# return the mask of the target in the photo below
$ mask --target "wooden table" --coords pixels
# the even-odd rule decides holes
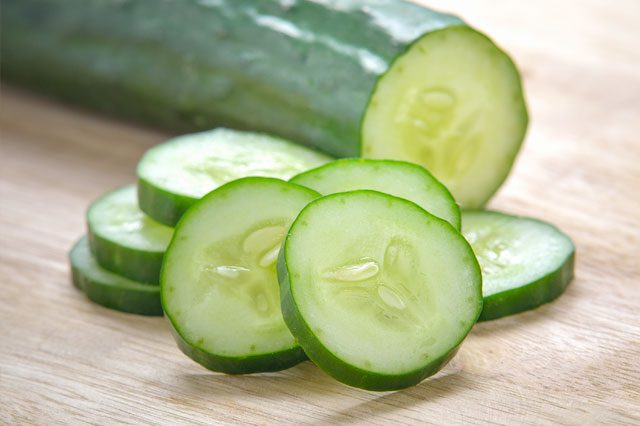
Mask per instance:
[[[308,362],[279,373],[248,376],[228,376],[208,372],[178,352],[164,319],[123,314],[94,305],[70,285],[66,251],[84,230],[84,211],[88,203],[104,191],[134,180],[135,163],[147,148],[168,136],[80,111],[3,87],[0,120],[0,424],[60,422],[186,424],[222,422],[243,424],[424,423],[455,424],[486,422],[501,424],[640,424],[640,35],[640,3],[634,0],[612,2],[589,0],[519,2],[488,0],[450,4],[442,0],[428,3],[442,9],[449,8],[488,33],[511,52],[523,70],[532,119],[527,141],[509,180],[491,203],[492,208],[536,216],[560,226],[577,244],[577,277],[564,296],[555,302],[528,313],[477,325],[454,360],[441,373],[413,388],[393,393],[364,392],[337,383]]]

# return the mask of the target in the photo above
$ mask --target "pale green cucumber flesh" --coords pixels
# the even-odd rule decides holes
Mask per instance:
[[[575,248],[570,238],[553,226],[535,219],[513,216],[493,211],[464,211],[462,233],[471,245],[482,268],[484,306],[480,320],[488,320],[529,310],[558,297],[565,289],[573,277]]]
[[[148,150],[138,165],[137,172],[139,180],[139,198],[140,208],[151,217],[165,224],[173,226],[190,206],[207,193],[225,183],[242,177],[253,176],[261,176],[288,179],[298,173],[331,161],[329,157],[309,149],[278,138],[262,134],[220,128],[210,131],[178,137]]]
[[[177,227],[171,243],[166,253],[162,271],[161,282],[163,308],[176,333],[179,346],[190,357],[209,369],[230,373],[247,373],[282,369],[307,359],[287,328],[281,315],[276,267],[278,252],[290,224],[302,208],[320,195],[310,189],[273,178],[249,177],[230,182],[213,191],[189,209]]]
[[[103,268],[136,281],[155,284],[159,284],[159,276],[163,255],[173,234],[173,229],[151,219],[140,210],[138,206],[135,186],[129,186],[107,193],[91,204],[87,212],[88,235],[92,252],[97,261]]]
[[[364,189],[375,190],[409,200],[414,202],[432,214],[445,220],[458,230],[460,229],[460,210],[448,189],[422,167],[418,165],[401,161],[361,159],[339,159],[295,176],[290,181],[310,188],[324,195],[341,192]]]
[[[476,321],[482,307],[480,268],[470,246],[458,232],[446,222],[430,214],[412,202],[375,191],[366,190],[333,194],[318,199],[303,209],[290,229],[280,254],[278,267],[283,314],[289,328],[311,360],[333,377],[349,385],[372,390],[392,390],[414,385],[440,369],[453,355]]]
[[[372,158],[388,158],[412,161],[424,166],[448,188],[463,207],[472,208],[483,206],[506,178],[525,135],[528,118],[519,75],[511,59],[485,36],[466,26],[453,26],[426,34],[410,46],[404,55],[399,56],[378,82],[374,90],[362,123],[362,156]]]
[[[160,287],[156,285],[143,284],[118,275],[101,268],[91,254],[87,237],[83,237],[74,245],[69,254],[72,276],[72,281],[75,286],[86,294],[89,299],[102,306],[123,312],[144,315],[161,316],[163,312],[160,301]]]

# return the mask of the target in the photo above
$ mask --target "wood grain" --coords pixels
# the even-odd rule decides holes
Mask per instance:
[[[197,424],[212,423],[261,424],[329,424],[336,423],[391,424],[425,423],[434,424],[640,424],[640,59],[640,4],[636,1],[541,1],[528,3],[490,0],[451,3],[443,0],[428,3],[460,14],[511,52],[523,70],[532,119],[527,141],[510,179],[490,205],[494,208],[538,217],[560,226],[577,244],[577,277],[561,299],[534,311],[476,326],[455,359],[438,375],[413,388],[393,393],[374,393],[348,388],[327,377],[309,362],[279,373],[246,376],[227,376],[208,372],[179,353],[163,319],[121,314],[92,304],[70,285],[66,253],[74,240],[84,232],[83,214],[88,203],[104,191],[133,180],[135,164],[144,150],[168,136],[79,111],[8,88],[2,87],[0,123],[0,424],[93,423]]]

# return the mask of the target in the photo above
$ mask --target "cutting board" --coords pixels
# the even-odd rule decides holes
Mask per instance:
[[[0,130],[0,424],[97,423],[193,424],[210,423],[264,424],[320,424],[353,423],[389,425],[411,423],[460,424],[489,422],[499,424],[640,424],[640,35],[640,3],[634,0],[603,1],[579,0],[522,2],[487,0],[453,3],[442,0],[427,3],[459,14],[510,51],[523,71],[532,120],[525,145],[508,181],[490,204],[491,208],[538,217],[557,225],[572,237],[577,247],[576,279],[560,299],[530,312],[476,325],[453,361],[437,375],[412,388],[392,393],[365,392],[339,384],[308,361],[284,372],[246,376],[228,376],[207,371],[184,356],[175,345],[164,319],[123,314],[91,304],[70,283],[67,251],[85,229],[83,214],[89,202],[105,191],[135,180],[135,164],[146,149],[170,136],[58,104],[12,88],[2,86]]]

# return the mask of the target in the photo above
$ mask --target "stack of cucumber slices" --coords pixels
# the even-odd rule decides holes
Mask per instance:
[[[414,385],[438,371],[451,359],[476,322],[506,316],[537,307],[559,296],[573,277],[574,247],[570,239],[556,228],[541,221],[488,211],[462,211],[447,188],[423,167],[408,162],[354,158],[337,160],[271,136],[223,129],[179,137],[149,150],[138,164],[138,186],[114,190],[93,203],[88,211],[88,236],[81,239],[70,252],[74,283],[96,303],[126,312],[150,315],[165,314],[181,351],[210,370],[233,374],[282,370],[308,359],[334,378],[348,385],[371,390],[394,390]]]
[[[146,315],[163,315],[160,297],[160,272],[165,252],[174,232],[173,227],[187,208],[205,194],[223,184],[239,177],[255,175],[287,179],[302,171],[321,165],[331,160],[327,156],[271,136],[220,128],[210,131],[176,138],[149,150],[143,157],[138,166],[138,184],[125,187],[107,193],[91,204],[87,212],[87,234],[76,243],[69,254],[73,283],[93,301],[103,306],[125,312]]]

